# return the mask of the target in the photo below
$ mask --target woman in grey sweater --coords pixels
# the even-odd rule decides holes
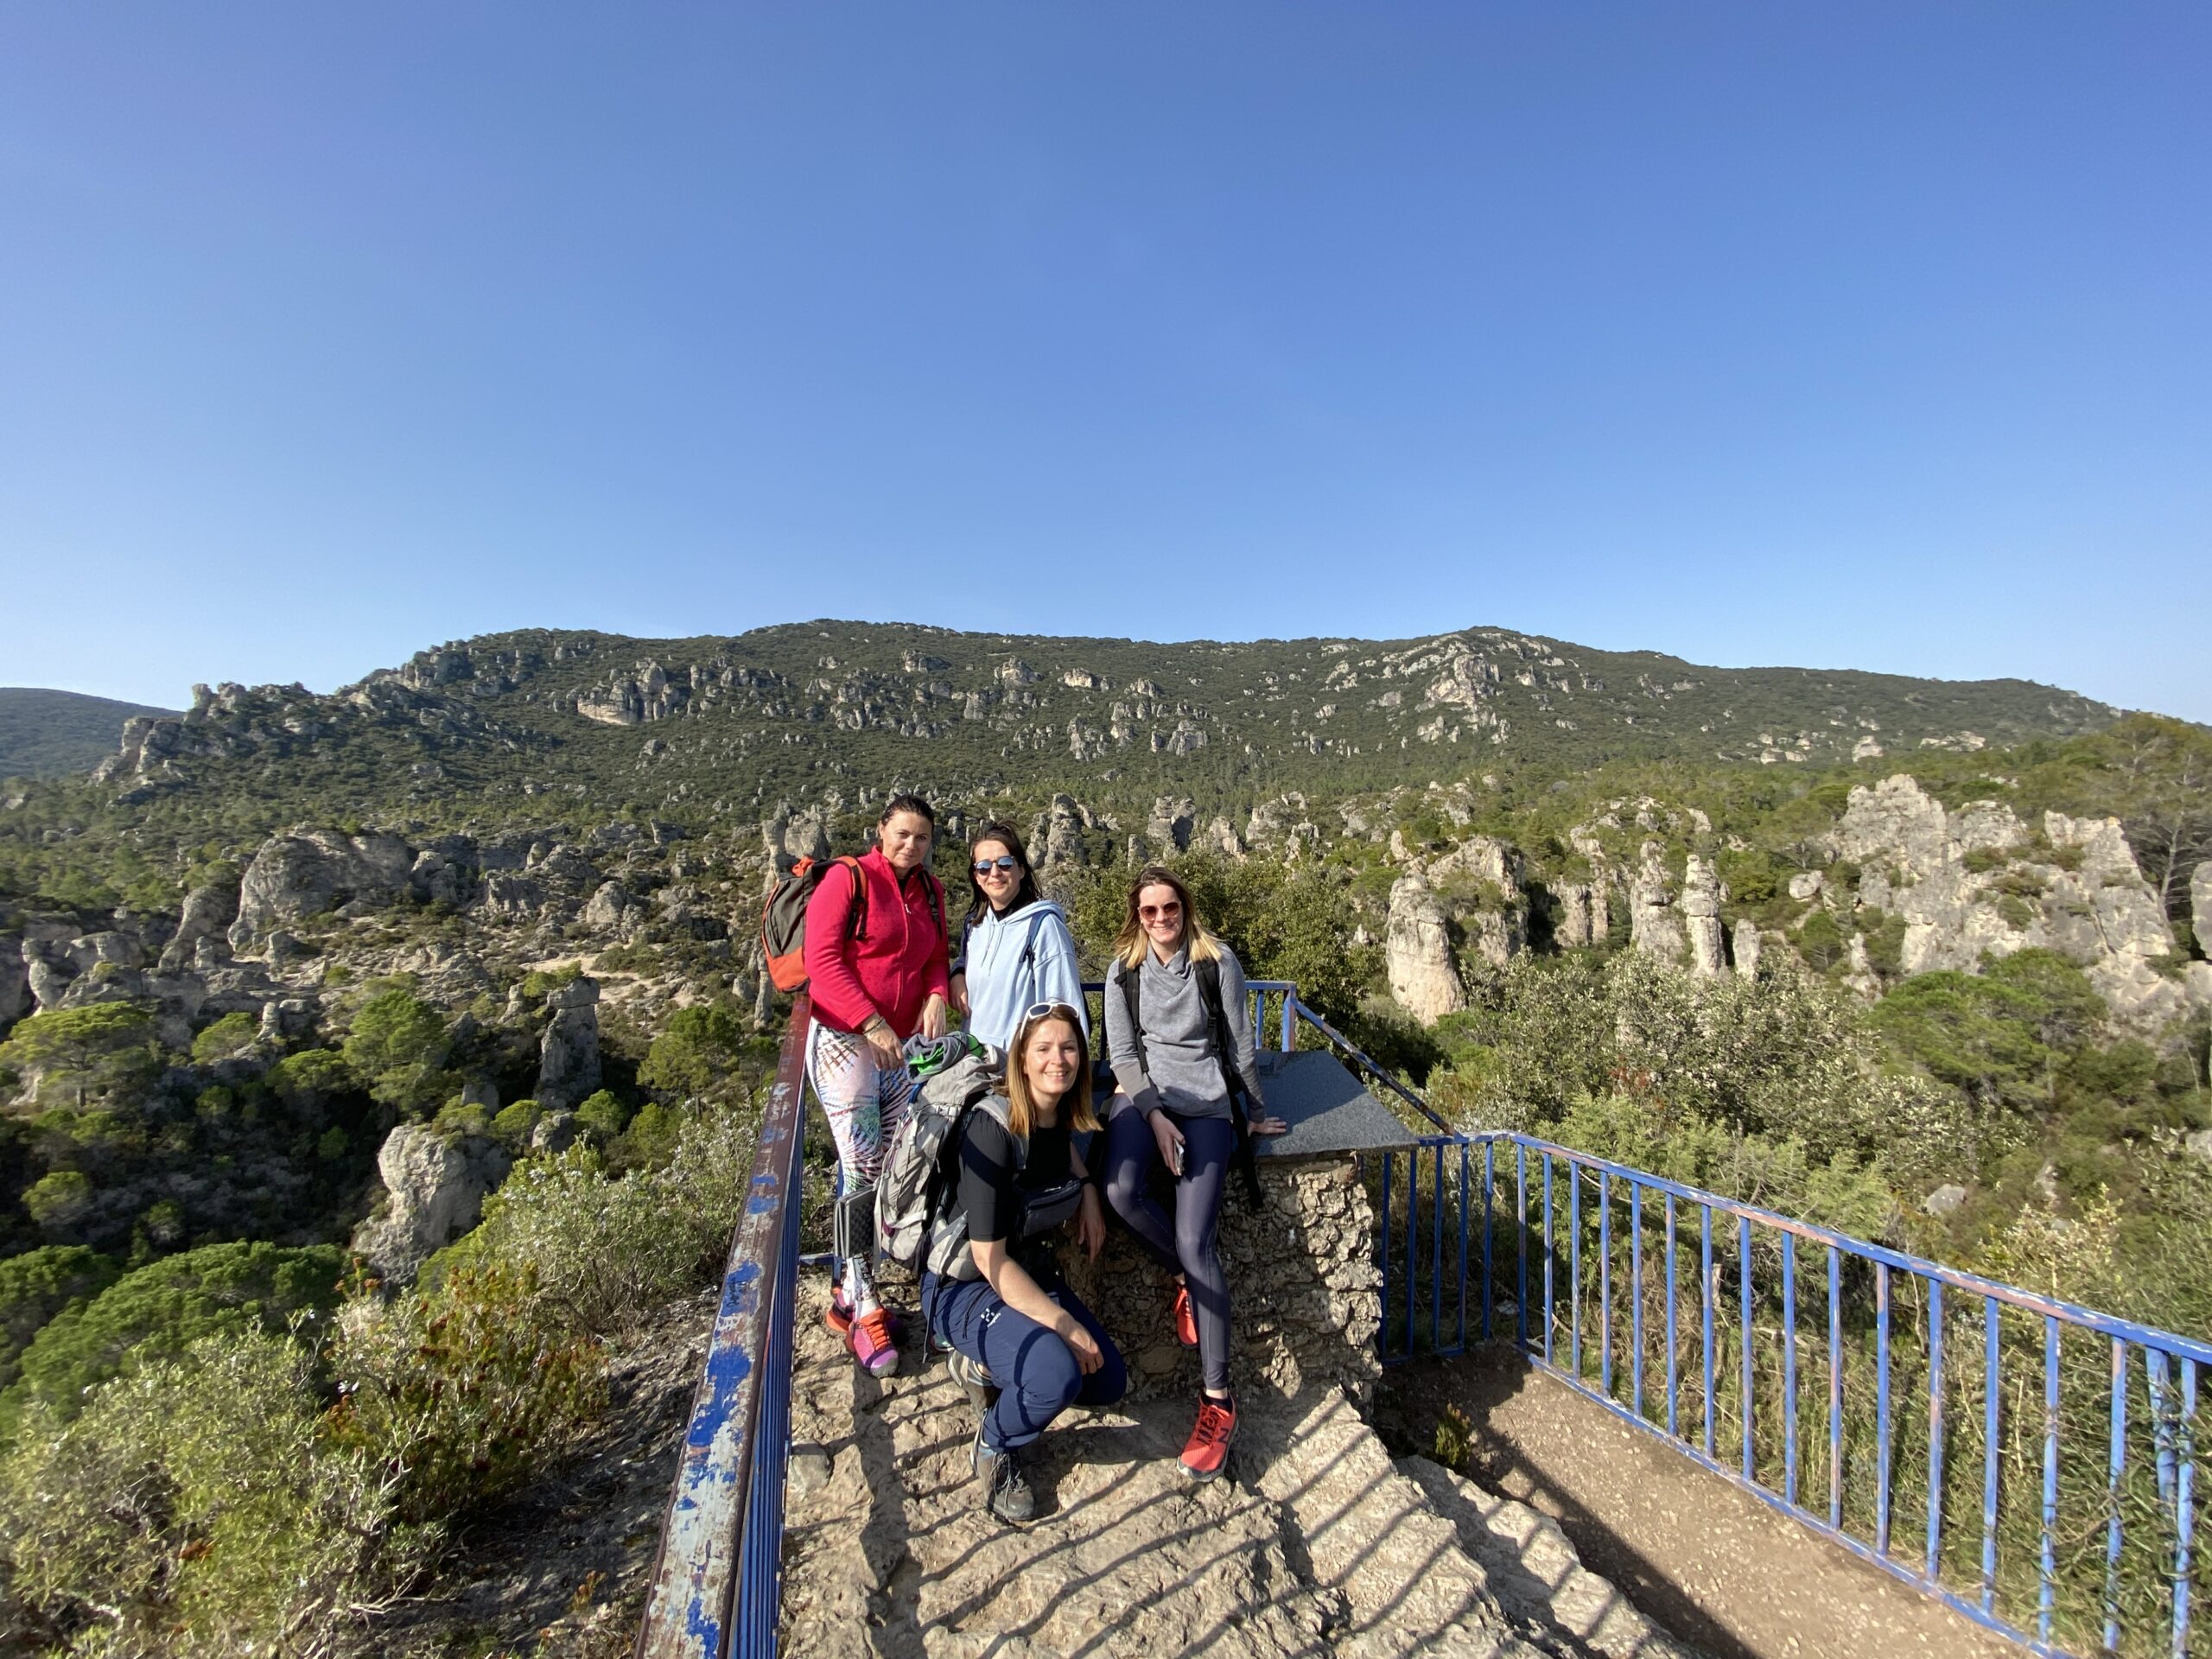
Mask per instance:
[[[1236,1092],[1244,1096],[1250,1134],[1281,1135],[1288,1125],[1264,1113],[1243,971],[1233,953],[1199,923],[1181,880],[1163,867],[1141,871],[1131,889],[1103,998],[1107,1046],[1117,1087],[1108,1110],[1104,1166],[1108,1202],[1146,1248],[1179,1276],[1172,1314],[1179,1340],[1200,1351],[1204,1384],[1194,1428],[1180,1459],[1192,1477],[1210,1479],[1222,1469],[1235,1433],[1237,1412],[1229,1386],[1229,1294],[1217,1246],[1219,1210],[1237,1139]],[[1173,1222],[1149,1192],[1153,1171],[1160,1165],[1176,1179]]]

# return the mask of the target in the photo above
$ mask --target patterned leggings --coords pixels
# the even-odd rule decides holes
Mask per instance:
[[[806,1064],[810,1080],[829,1120],[838,1156],[843,1193],[854,1198],[874,1190],[889,1141],[905,1122],[912,1096],[913,1079],[906,1066],[882,1069],[864,1035],[835,1031],[817,1023],[809,1033]],[[848,1296],[864,1305],[872,1305],[874,1298],[867,1255],[858,1252],[845,1260]]]

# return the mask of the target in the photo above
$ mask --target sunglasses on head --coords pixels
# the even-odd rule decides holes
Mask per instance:
[[[994,859],[984,859],[975,861],[972,867],[974,873],[980,877],[995,870],[1001,873],[1010,873],[1020,868],[1020,861],[1011,855],[1001,855]]]
[[[1160,905],[1140,906],[1138,912],[1140,918],[1146,921],[1175,918],[1181,913],[1182,906],[1179,901],[1171,900]]]
[[[1064,1003],[1041,1001],[1030,1005],[1022,1016],[1024,1026],[1056,1014],[1063,1017],[1076,1024],[1080,1029],[1081,1022],[1076,1009]]]

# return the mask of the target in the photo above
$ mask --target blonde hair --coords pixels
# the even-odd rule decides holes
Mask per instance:
[[[1182,923],[1181,942],[1192,962],[1218,961],[1222,955],[1222,945],[1198,918],[1187,888],[1174,873],[1164,866],[1152,865],[1141,870],[1128,892],[1125,918],[1114,941],[1114,950],[1125,972],[1141,969],[1151,942],[1139,918],[1139,895],[1147,887],[1165,886],[1174,891],[1181,906]]]
[[[1027,1140],[1033,1122],[1032,1096],[1024,1065],[1028,1041],[1040,1027],[1056,1020],[1067,1025],[1076,1038],[1078,1052],[1076,1081],[1060,1103],[1065,1108],[1072,1100],[1072,1109],[1065,1114],[1065,1124],[1072,1131],[1096,1132],[1101,1126],[1092,1109],[1090,1056],[1082,1020],[1074,1007],[1058,1003],[1023,1020],[1007,1050],[1007,1096],[1009,1106],[1009,1128],[1015,1136]]]

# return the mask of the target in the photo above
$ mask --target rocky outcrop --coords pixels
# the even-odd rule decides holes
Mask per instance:
[[[2196,867],[2191,877],[2190,892],[2192,925],[2199,954],[2212,959],[2212,859],[2209,859]]]
[[[1678,906],[1688,939],[1692,972],[1710,977],[1726,973],[1727,966],[1719,907],[1726,893],[1711,862],[1694,853],[1688,855]]]
[[[585,976],[556,987],[546,995],[546,1006],[551,1016],[541,1037],[539,1073],[533,1096],[548,1113],[572,1109],[601,1085],[598,1007],[601,989],[596,981]]]
[[[357,905],[370,906],[386,905],[410,889],[416,851],[396,836],[373,833],[348,836],[333,830],[306,829],[270,837],[258,849],[240,885],[237,916],[228,935],[233,950],[248,952],[266,932],[284,924]]]
[[[194,966],[214,966],[231,954],[226,932],[238,918],[240,890],[226,882],[198,887],[188,893],[182,906],[177,931],[161,954],[160,971],[172,975]]]
[[[1091,812],[1066,793],[1054,793],[1046,809],[1033,823],[1027,843],[1035,867],[1041,872],[1064,868],[1080,868],[1088,864],[1083,833],[1097,823]]]
[[[1552,885],[1549,890],[1554,902],[1552,915],[1552,937],[1554,946],[1563,950],[1587,947],[1605,937],[1603,901],[1593,884],[1561,882]]]
[[[1756,978],[1763,946],[1762,936],[1757,924],[1748,918],[1739,918],[1735,925],[1732,938],[1732,965],[1737,975],[1745,979]]]
[[[1417,1018],[1427,1023],[1465,1007],[1465,995],[1452,956],[1448,918],[1435,894],[1418,874],[1400,876],[1391,888],[1386,946],[1388,974],[1393,997]]]
[[[1161,797],[1156,798],[1147,819],[1146,836],[1152,848],[1162,853],[1188,850],[1195,830],[1197,808],[1194,800],[1187,796],[1177,798]]]
[[[774,815],[762,823],[761,832],[765,849],[776,867],[785,869],[802,858],[820,861],[830,856],[830,846],[823,813],[815,809],[794,813],[786,804],[780,804]]]
[[[2002,957],[2031,947],[2050,949],[2081,965],[2119,1020],[2150,1033],[2189,1011],[2184,982],[2159,972],[2159,964],[2177,951],[2173,931],[2117,820],[2044,813],[2037,836],[2004,802],[1974,801],[1952,814],[1908,775],[1898,774],[1871,788],[1853,788],[1834,840],[1838,855],[1860,866],[1859,904],[1905,920],[1900,966],[1908,974],[1939,969],[1975,971],[1986,954]]]
[[[1661,848],[1656,841],[1643,843],[1641,861],[1629,889],[1631,946],[1638,951],[1670,965],[1681,963],[1688,950],[1688,937],[1674,904],[1675,893],[1669,874],[1661,861]]]
[[[510,1155],[493,1141],[474,1135],[450,1140],[426,1124],[404,1124],[391,1131],[378,1153],[378,1169],[387,1195],[380,1211],[356,1228],[351,1246],[389,1286],[410,1284],[429,1255],[479,1222],[485,1197],[508,1173]]]

